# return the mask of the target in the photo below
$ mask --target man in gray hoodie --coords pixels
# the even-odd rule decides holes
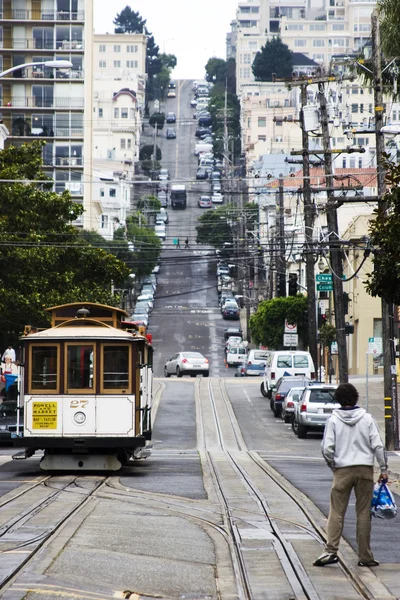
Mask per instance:
[[[359,559],[358,565],[372,567],[380,564],[375,560],[370,547],[371,525],[371,515],[370,510],[374,484],[373,466],[375,457],[380,467],[379,482],[387,482],[387,466],[386,453],[375,421],[372,416],[363,409],[357,406],[358,392],[352,384],[346,383],[338,386],[335,392],[335,400],[342,406],[334,411],[327,422],[321,447],[323,456],[334,474],[330,500],[330,509],[327,526],[327,541],[325,551],[313,564],[318,567],[338,562],[337,554],[344,523],[344,519],[352,489],[354,489],[356,499],[357,539]]]

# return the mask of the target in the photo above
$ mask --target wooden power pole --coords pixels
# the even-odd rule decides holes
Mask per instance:
[[[305,127],[304,108],[307,104],[307,84],[301,86],[301,106],[300,117],[302,132],[303,164],[303,190],[304,208],[305,240],[306,252],[305,256],[306,274],[306,280],[308,304],[308,320],[309,342],[309,348],[315,367],[317,367],[318,361],[317,330],[317,315],[314,265],[314,257],[312,252],[313,244],[313,234],[315,214],[315,207],[312,201],[311,194],[310,172],[309,143],[308,134]]]
[[[341,245],[339,240],[338,225],[335,194],[334,193],[334,181],[328,121],[328,117],[324,82],[318,83],[321,122],[325,172],[328,199],[327,204],[327,222],[329,233],[330,262],[333,278],[333,289],[335,320],[338,349],[338,372],[340,384],[348,382],[348,365],[343,294],[343,271]]]

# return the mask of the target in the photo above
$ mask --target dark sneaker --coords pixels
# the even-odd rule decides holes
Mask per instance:
[[[325,566],[331,564],[337,563],[339,559],[337,555],[333,553],[330,553],[324,552],[318,559],[313,562],[313,565],[319,567]]]
[[[376,560],[364,561],[359,560],[357,564],[361,567],[374,567],[379,566],[380,562]]]

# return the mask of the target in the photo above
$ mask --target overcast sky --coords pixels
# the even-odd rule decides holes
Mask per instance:
[[[94,20],[96,33],[112,33],[114,29],[113,21],[117,14],[128,5],[143,18],[147,20],[148,30],[153,34],[161,52],[177,55],[177,66],[172,74],[174,78],[198,79],[204,77],[204,67],[210,57],[226,58],[226,35],[230,30],[230,23],[235,17],[238,0],[135,0],[131,2],[124,0],[115,0],[108,2],[101,0],[94,0]]]

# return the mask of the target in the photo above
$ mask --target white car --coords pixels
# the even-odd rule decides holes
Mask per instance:
[[[156,234],[161,240],[165,240],[166,236],[166,229],[164,224],[163,223],[159,223],[158,225],[157,223],[154,230]]]
[[[172,375],[176,375],[177,377],[181,377],[186,374],[189,374],[192,378],[201,373],[205,377],[209,377],[209,363],[208,359],[198,352],[180,352],[175,354],[165,362],[164,373],[165,377],[169,377]]]
[[[247,348],[243,345],[232,345],[227,348],[226,363],[230,366],[236,366],[244,362],[246,358],[247,354]]]
[[[147,302],[151,310],[152,308],[153,310],[154,300],[154,299],[152,295],[150,294],[142,294],[138,296],[137,301],[138,302]]]
[[[224,197],[221,193],[215,192],[217,193],[213,193],[211,199],[214,204],[222,204],[224,201]]]

